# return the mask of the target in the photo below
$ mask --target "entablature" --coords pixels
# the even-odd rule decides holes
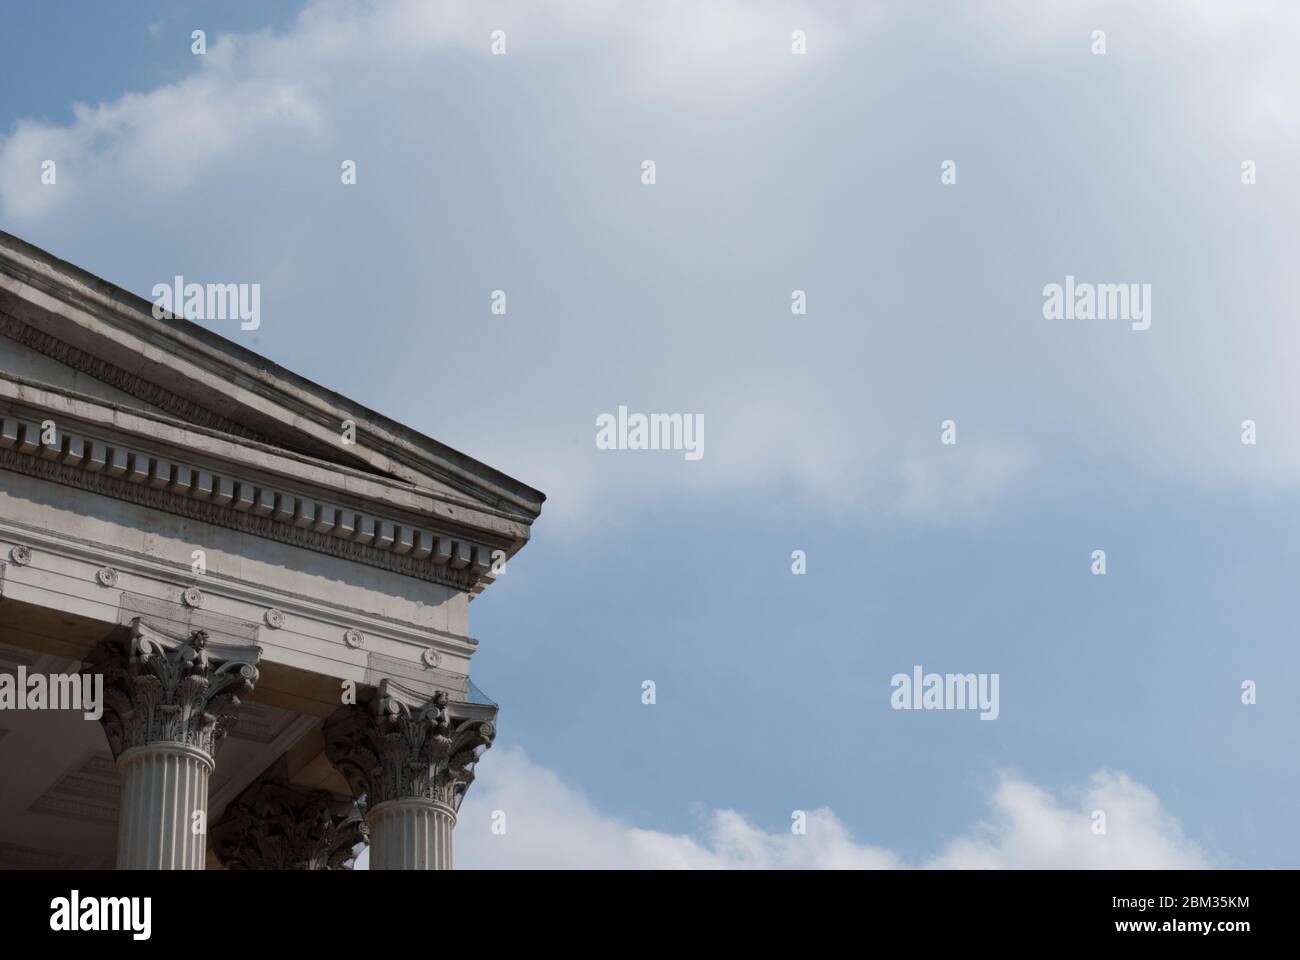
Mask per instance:
[[[15,378],[0,377],[0,467],[156,509],[475,593],[491,582],[502,563],[527,539],[527,526],[482,507],[433,494],[393,481],[190,425],[174,419],[125,409],[98,399]]]

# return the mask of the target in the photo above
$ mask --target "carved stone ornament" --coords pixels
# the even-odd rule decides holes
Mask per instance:
[[[204,594],[196,587],[190,587],[182,592],[182,599],[186,606],[193,608],[198,608],[202,607],[205,599]]]
[[[364,642],[364,635],[358,630],[354,628],[346,631],[344,635],[344,641],[348,647],[353,649],[360,648]]]
[[[15,545],[10,552],[10,558],[15,565],[22,566],[30,564],[32,559],[32,553],[30,548],[24,545]]]
[[[210,833],[214,852],[228,870],[351,870],[356,848],[368,841],[367,825],[354,804],[335,800],[329,792],[292,786],[280,775],[270,775],[257,781],[228,806],[220,820],[212,826]]]
[[[270,608],[265,612],[264,617],[265,622],[271,629],[279,629],[283,627],[285,622],[285,615],[283,611],[277,608]]]
[[[437,651],[432,648],[427,648],[421,653],[421,658],[426,667],[432,668],[437,667],[441,661],[441,656]]]
[[[101,720],[115,758],[128,749],[163,742],[193,746],[213,757],[228,728],[235,724],[242,699],[251,692],[258,677],[256,665],[261,648],[212,643],[206,631],[195,631],[185,640],[177,640],[153,629],[136,619],[127,640],[103,640],[84,662],[82,674],[104,674],[104,712]]]
[[[118,573],[111,567],[106,566],[99,569],[96,574],[97,581],[102,585],[106,587],[112,587],[116,585],[118,581]]]
[[[0,468],[139,504],[156,510],[350,560],[476,593],[490,581],[493,551],[501,548],[422,525],[421,519],[376,513],[327,501],[318,490],[295,489],[294,483],[267,483],[243,474],[238,468],[221,468],[193,459],[188,461],[135,444],[76,431],[60,435],[58,446],[46,444],[37,424],[6,412],[0,415]],[[0,313],[0,334],[5,333]]]
[[[424,707],[413,708],[388,693],[388,681],[383,680],[376,694],[367,703],[345,706],[327,720],[324,730],[327,756],[349,784],[362,809],[366,811],[383,802],[407,799],[425,799],[440,802],[456,810],[474,777],[473,767],[483,749],[490,747],[496,732],[491,720],[466,720],[452,724],[447,693],[439,691]]]

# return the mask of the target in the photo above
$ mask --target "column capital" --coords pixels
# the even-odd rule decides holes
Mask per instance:
[[[457,718],[447,694],[439,690],[428,702],[414,705],[391,689],[386,679],[366,702],[341,707],[324,724],[327,757],[348,782],[357,800],[368,811],[385,802],[415,799],[434,801],[456,811],[474,776],[473,768],[483,750],[490,747],[496,732],[494,722],[480,717]]]
[[[317,870],[350,870],[356,847],[369,841],[367,826],[353,802],[336,800],[328,791],[303,788],[289,783],[280,764],[256,781],[231,803],[211,831],[214,852],[228,869]]]
[[[183,639],[170,636],[137,618],[132,621],[130,635],[124,640],[106,640],[93,650],[84,663],[82,673],[104,674],[105,706],[102,722],[114,757],[119,757],[129,749],[163,743],[191,746],[212,757],[228,728],[235,724],[241,700],[251,692],[258,677],[259,647],[214,643],[206,631],[196,630]]]

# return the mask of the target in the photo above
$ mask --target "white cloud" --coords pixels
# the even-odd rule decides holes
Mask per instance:
[[[795,836],[788,828],[766,831],[735,810],[717,810],[704,816],[697,836],[670,834],[628,825],[603,813],[550,770],[538,766],[518,746],[493,749],[480,766],[479,777],[463,805],[455,838],[458,868],[636,868],[640,869],[817,868],[1206,868],[1212,865],[1206,853],[1184,836],[1181,827],[1150,790],[1121,773],[1098,772],[1073,803],[1060,800],[1017,776],[1003,775],[991,795],[988,821],[946,844],[936,856],[910,863],[893,851],[856,840],[834,811],[824,808],[807,810],[807,834]],[[1106,812],[1106,834],[1093,834],[1093,810]],[[506,834],[491,833],[493,812],[505,811]]]
[[[1164,809],[1155,793],[1121,773],[1102,771],[1095,774],[1074,805],[1061,802],[1033,784],[1011,776],[1003,776],[992,797],[993,816],[968,836],[956,839],[926,866],[941,868],[979,869],[988,868],[1172,868],[1197,869],[1212,866],[1207,854],[1184,835],[1179,821]],[[1094,811],[1105,813],[1105,835],[1092,833]]]
[[[261,284],[268,355],[546,490],[555,531],[664,493],[745,494],[780,489],[843,516],[959,520],[993,511],[1025,492],[1065,490],[1085,459],[1176,481],[1265,488],[1300,484],[1300,448],[1279,441],[1300,394],[1288,360],[1300,347],[1284,223],[1294,222],[1300,194],[1284,173],[1296,132],[1294,59],[1286,42],[1297,8],[1163,5],[1023,4],[975,14],[959,3],[934,16],[899,6],[706,0],[653,4],[608,0],[556,4],[316,0],[284,31],[209,38],[209,51],[181,81],[77,109],[71,124],[20,121],[0,143],[0,211],[7,228],[77,261],[89,249],[142,292],[178,273]],[[1153,330],[1041,321],[1041,285],[1095,269],[1103,280],[1155,282]],[[704,461],[596,452],[594,417],[621,404],[644,410],[703,412],[709,425]],[[487,328],[487,290],[509,288],[511,319]],[[939,448],[937,422],[951,415],[963,426],[959,449]],[[1087,56],[1087,32],[1102,19],[1110,34],[1107,58]],[[938,159],[960,158],[959,186],[939,194]],[[661,181],[652,194],[636,183],[640,160],[655,156]],[[348,195],[337,184],[340,159],[357,158],[360,184]],[[1260,422],[1260,445],[1243,449],[1235,426],[1248,417]],[[789,290],[810,287],[809,316],[789,314]],[[1243,158],[1260,162],[1258,188],[1236,182]],[[492,58],[488,34],[506,28],[510,54]],[[788,53],[793,28],[809,32],[808,57]],[[43,159],[58,161],[58,188],[39,183]],[[385,377],[338,358],[370,355]]]
[[[679,0],[651,6],[619,0],[563,0],[543,6],[520,2],[486,6],[468,0],[367,2],[316,0],[307,4],[288,32],[214,35],[188,77],[144,93],[128,93],[109,103],[73,105],[74,121],[66,126],[22,120],[0,144],[0,210],[19,222],[39,219],[58,207],[71,208],[82,198],[126,190],[133,198],[164,197],[222,174],[222,158],[248,149],[271,157],[279,139],[318,135],[329,120],[341,121],[357,103],[347,92],[380,67],[398,78],[429,71],[435,57],[454,54],[489,60],[491,31],[504,28],[514,60],[562,62],[576,50],[601,53],[617,63],[620,84],[661,97],[673,91],[697,100],[698,84],[708,83],[714,100],[729,93],[750,96],[778,79],[772,68],[788,63],[790,23],[812,30],[827,55],[873,18],[870,8],[843,8],[830,17],[811,4],[746,3],[741,0]],[[47,189],[38,176],[42,160],[59,161],[59,190]],[[414,83],[411,104],[388,103],[395,111],[418,105],[420,84]]]

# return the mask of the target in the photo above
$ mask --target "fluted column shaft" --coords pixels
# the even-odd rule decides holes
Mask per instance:
[[[104,676],[105,702],[101,722],[122,778],[119,806],[118,869],[204,869],[206,864],[208,789],[218,747],[230,725],[236,722],[242,698],[253,690],[261,650],[253,646],[213,643],[205,630],[194,631],[185,638],[172,637],[135,618],[129,637],[113,637],[100,642],[83,663],[82,674]]]
[[[117,765],[122,777],[118,837],[117,869],[178,870],[205,870],[207,813],[210,776],[214,762],[206,753],[194,747],[167,741],[128,749],[118,758]]]
[[[448,805],[436,801],[417,798],[384,802],[373,807],[366,816],[370,835],[370,851],[369,868],[373,870],[452,870],[452,831],[457,819],[455,811]]]

